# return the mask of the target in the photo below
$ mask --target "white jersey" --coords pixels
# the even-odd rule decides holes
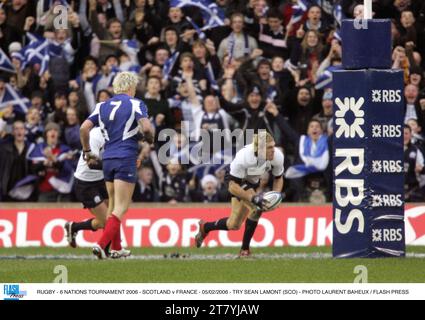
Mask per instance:
[[[91,182],[100,181],[104,179],[104,175],[102,170],[93,170],[88,167],[87,162],[83,158],[83,154],[81,154],[76,171],[74,175],[77,179],[87,182]],[[105,144],[105,140],[102,133],[100,127],[95,127],[90,132],[90,148],[92,153],[101,159],[103,154],[103,149]]]
[[[247,182],[251,184],[258,184],[263,174],[267,172],[271,171],[273,176],[278,177],[282,176],[284,172],[284,156],[282,152],[277,148],[275,148],[274,160],[270,161],[266,161],[260,164],[254,150],[254,146],[255,145],[251,144],[246,146],[237,153],[233,161],[230,166],[230,175],[234,177],[242,180]]]

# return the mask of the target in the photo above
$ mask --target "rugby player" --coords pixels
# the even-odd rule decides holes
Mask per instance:
[[[104,179],[104,175],[102,169],[102,157],[105,141],[101,130],[97,127],[90,131],[90,139],[89,137],[90,148],[97,159],[92,159],[87,163],[83,158],[83,153],[80,157],[76,171],[74,175],[75,179],[75,194],[78,201],[96,217],[82,222],[67,222],[65,225],[66,237],[69,244],[72,248],[76,248],[76,237],[79,231],[85,230],[89,230],[94,232],[100,229],[103,229],[107,219],[108,209],[108,196]],[[128,250],[122,249],[123,250],[110,252],[111,257],[116,259],[129,256],[132,253]]]
[[[195,238],[196,246],[200,248],[203,242],[210,232],[218,230],[223,230],[227,231],[240,229],[244,221],[246,221],[242,246],[239,257],[250,257],[250,244],[262,213],[268,209],[269,203],[263,198],[263,194],[256,192],[262,175],[266,172],[270,171],[274,177],[273,191],[282,192],[284,182],[283,178],[284,170],[284,155],[275,145],[274,138],[268,133],[264,132],[254,136],[253,143],[246,146],[236,154],[235,158],[231,164],[227,179],[229,183],[229,191],[232,195],[231,203],[232,211],[229,218],[224,218],[214,222],[199,221],[199,231]]]
[[[109,200],[108,215],[103,234],[97,245],[93,249],[93,254],[101,260],[107,257],[107,247],[111,244],[111,252],[121,251],[121,221],[129,208],[137,179],[138,133],[142,132],[147,143],[153,144],[153,130],[148,115],[146,106],[143,101],[134,98],[138,81],[137,75],[131,72],[120,72],[113,81],[113,88],[115,96],[105,102],[97,104],[93,113],[82,125],[80,129],[84,158],[88,162],[96,157],[90,148],[89,139],[90,130],[96,126],[100,127],[105,138],[105,150],[103,156],[103,171]]]

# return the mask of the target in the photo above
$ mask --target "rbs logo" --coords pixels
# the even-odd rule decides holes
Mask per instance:
[[[373,229],[372,232],[372,241],[375,242],[395,242],[402,241],[403,239],[403,230],[401,229]]]
[[[401,94],[401,90],[372,90],[372,102],[375,103],[394,103],[401,102],[402,97]]]
[[[336,118],[335,123],[337,127],[336,134],[336,138],[340,138],[343,134],[345,138],[354,138],[358,137],[363,138],[365,135],[362,127],[365,123],[364,118],[364,111],[360,109],[363,107],[365,100],[363,97],[356,101],[356,99],[352,97],[353,98],[345,98],[343,102],[340,98],[336,98],[335,103],[339,109],[335,113]],[[353,113],[355,118],[353,123],[350,125],[347,123],[345,118],[348,111],[350,111]]]

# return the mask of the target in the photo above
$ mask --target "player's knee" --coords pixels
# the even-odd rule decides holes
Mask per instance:
[[[237,221],[228,221],[227,225],[228,229],[232,231],[236,231],[240,230],[242,223],[241,223]]]

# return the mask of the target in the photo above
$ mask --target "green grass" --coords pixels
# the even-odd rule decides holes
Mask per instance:
[[[354,268],[359,265],[368,267],[369,283],[425,283],[425,259],[414,258],[398,259],[362,259],[336,260],[330,259],[290,259],[206,260],[164,259],[147,261],[133,260],[110,261],[62,260],[0,260],[0,283],[44,283],[53,282],[57,275],[53,273],[56,265],[65,265],[68,270],[68,280],[72,283],[197,283],[311,283],[352,283],[355,277]],[[29,249],[0,249],[0,256],[18,255],[22,256],[35,255],[57,255],[70,254],[86,256],[90,254],[90,249],[63,249],[41,248]],[[169,254],[177,251],[182,254],[200,254],[204,255],[227,254],[237,254],[237,248],[196,249],[133,249],[133,255],[158,255]],[[290,253],[330,253],[330,248],[264,248],[255,249],[255,253],[275,254]],[[408,252],[425,253],[425,247],[411,247]]]

